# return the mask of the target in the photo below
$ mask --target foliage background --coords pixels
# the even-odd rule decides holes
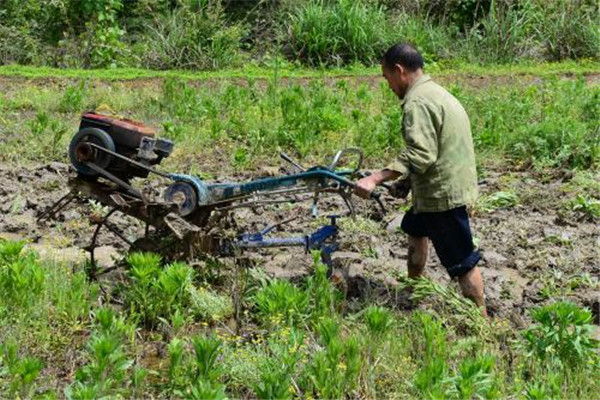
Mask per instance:
[[[598,59],[600,38],[597,4],[592,0],[357,0],[236,0],[3,0],[0,6],[0,64],[19,64],[87,68],[128,66],[155,69],[213,69],[239,66],[249,63],[264,63],[279,55],[291,62],[314,66],[323,65],[374,64],[387,46],[400,41],[412,42],[421,49],[429,63],[463,61],[478,63],[508,63],[523,59],[550,60],[589,58]]]

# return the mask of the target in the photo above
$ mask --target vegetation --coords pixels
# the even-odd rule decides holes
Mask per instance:
[[[484,216],[525,206],[540,192],[522,190],[528,182],[517,182],[520,170],[555,183],[564,196],[552,206],[564,227],[600,219],[600,89],[596,77],[600,38],[596,5],[592,0],[276,0],[227,1],[223,0],[4,0],[0,6],[0,77],[0,101],[0,162],[11,167],[25,163],[67,161],[65,150],[83,111],[91,109],[144,121],[175,142],[175,153],[162,164],[165,169],[212,179],[273,164],[280,149],[308,163],[321,162],[339,148],[357,146],[365,151],[367,167],[379,167],[392,159],[403,145],[401,137],[402,108],[381,77],[379,58],[388,45],[402,40],[416,44],[425,56],[428,71],[459,99],[469,113],[482,180],[495,162],[509,172],[490,185],[473,210]],[[131,253],[122,264],[123,273],[102,284],[88,281],[84,266],[45,261],[24,242],[0,240],[0,397],[15,398],[307,398],[527,398],[600,398],[600,356],[595,313],[572,302],[575,288],[598,290],[598,282],[589,272],[576,269],[583,261],[559,260],[530,283],[535,301],[518,325],[498,314],[490,321],[452,285],[397,276],[400,286],[388,289],[392,299],[409,292],[413,310],[401,310],[393,300],[367,297],[349,300],[341,282],[327,278],[327,268],[315,253],[312,272],[300,282],[268,278],[258,269],[240,272],[211,261],[202,266],[177,262],[167,263],[153,253]],[[538,272],[537,258],[552,257],[552,251],[574,253],[575,240],[588,240],[593,232],[575,237],[550,229],[538,239],[547,244],[526,267]],[[357,237],[382,231],[379,224],[370,219],[340,220],[341,228]],[[3,210],[14,216],[27,207],[25,196],[18,192]],[[516,253],[533,245],[526,231],[514,231]],[[366,240],[360,254],[373,260],[381,251]],[[543,198],[536,206],[536,215],[544,212]]]
[[[315,79],[304,85],[291,81],[286,84],[272,78],[267,82],[247,78],[243,83],[223,81],[212,84],[210,90],[169,77],[157,86],[132,87],[124,83],[100,84],[93,80],[68,81],[66,87],[41,83],[7,90],[0,94],[0,109],[3,113],[1,160],[65,160],[65,149],[81,111],[94,108],[140,120],[160,128],[162,134],[174,140],[178,149],[186,149],[185,154],[178,150],[165,166],[178,170],[191,158],[213,157],[216,147],[206,143],[220,143],[219,152],[229,159],[232,169],[246,169],[275,156],[281,147],[302,157],[310,156],[321,161],[340,147],[361,146],[368,158],[375,154],[384,161],[390,160],[401,146],[400,123],[402,116],[398,101],[384,83],[370,80],[363,83],[353,83],[344,79]],[[598,130],[600,89],[580,77],[566,80],[550,77],[534,85],[524,76],[522,81],[509,85],[495,85],[493,81],[476,88],[468,80],[454,79],[446,84],[463,104],[470,116],[477,153],[508,159],[517,168],[594,168],[600,163],[600,136]]]
[[[103,306],[98,300],[96,287],[59,265],[47,265],[21,243],[2,241],[0,245],[1,286],[13,291],[2,291],[0,306],[5,311],[15,306],[14,297],[31,300],[19,303],[21,317],[15,319],[15,313],[1,313],[0,389],[3,396],[88,398],[121,396],[126,397],[222,398],[233,397],[283,398],[389,397],[498,398],[511,397],[542,398],[555,397],[598,398],[600,386],[594,374],[600,366],[597,341],[591,337],[591,313],[569,302],[557,301],[531,310],[532,325],[520,333],[510,328],[505,320],[484,321],[473,304],[463,298],[452,288],[444,288],[427,280],[403,281],[415,288],[415,300],[427,296],[429,307],[406,314],[390,308],[359,303],[341,315],[339,306],[343,297],[326,277],[326,268],[315,254],[314,272],[303,285],[296,286],[288,282],[263,278],[254,272],[241,299],[244,310],[238,335],[199,313],[182,319],[179,326],[148,324],[148,310],[164,310],[165,298],[175,314],[186,309],[187,298],[153,295],[141,302],[133,299],[149,291],[147,277],[153,275],[161,258],[148,254],[132,254],[128,259],[133,280],[128,283],[130,290],[115,297],[126,304],[122,307]],[[203,279],[186,274],[184,280],[158,277],[157,281],[177,281],[178,288],[197,287]],[[31,274],[39,276],[36,290],[12,283],[21,279],[29,282]],[[163,270],[162,276],[173,276],[172,269],[186,270],[185,264],[175,264]],[[72,361],[77,373],[64,375]],[[227,282],[218,291],[229,297]],[[158,355],[147,348],[165,348]]]
[[[241,66],[249,61],[268,65],[277,55],[284,55],[288,60],[309,65],[346,65],[354,63],[375,64],[386,47],[397,41],[409,41],[420,47],[430,64],[452,64],[459,60],[480,63],[503,63],[526,59],[547,60],[598,58],[598,16],[595,2],[591,0],[451,0],[447,1],[429,0],[417,2],[405,0],[307,0],[297,1],[253,0],[242,2],[222,0],[132,0],[60,0],[49,2],[38,0],[5,0],[0,7],[0,64],[20,64],[85,68],[130,66],[157,69],[212,69]]]

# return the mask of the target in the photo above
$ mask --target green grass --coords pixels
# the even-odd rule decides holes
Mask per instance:
[[[283,60],[271,62],[268,67],[249,64],[242,68],[230,69],[220,69],[216,71],[179,71],[175,70],[161,71],[145,69],[131,68],[97,69],[69,69],[16,65],[0,65],[0,76],[32,78],[64,78],[114,80],[129,80],[173,77],[185,80],[200,80],[220,78],[241,78],[272,79],[276,76],[282,78],[302,78],[356,76],[381,76],[380,66],[370,67],[359,65],[342,68],[308,68],[298,67]],[[479,65],[470,63],[450,62],[446,65],[442,63],[437,63],[430,69],[442,76],[467,75],[492,76],[532,75],[545,77],[560,74],[598,74],[598,63],[593,60],[584,60],[574,61],[568,61],[543,63],[533,62],[525,62],[518,64]]]
[[[140,120],[157,127],[160,134],[176,141],[176,152],[165,162],[165,168],[210,177],[217,173],[243,171],[263,164],[278,164],[277,155],[281,149],[309,162],[324,162],[339,148],[353,146],[363,148],[368,166],[378,167],[392,159],[402,146],[401,131],[402,110],[398,101],[381,78],[363,82],[337,78],[316,78],[305,81],[279,81],[247,78],[240,81],[221,79],[198,83],[170,77],[154,82],[139,82],[78,79],[62,84],[34,80],[24,83],[12,77],[6,81],[6,90],[0,96],[2,146],[0,159],[13,162],[66,160],[65,148],[76,130],[80,113],[91,108]],[[580,77],[565,79],[550,75],[537,83],[528,78],[508,83],[480,81],[440,75],[445,85],[462,102],[470,116],[476,150],[481,159],[504,159],[521,168],[595,168],[600,161],[600,142],[598,128],[600,87]]]
[[[151,293],[147,286],[160,281],[163,288],[197,288],[203,284],[203,277],[166,271],[156,278],[158,257],[137,254],[128,258],[136,278],[128,280],[128,292],[115,293],[113,298],[124,305],[113,307],[99,300],[96,286],[66,265],[47,264],[19,243],[0,241],[0,283],[4,289],[0,294],[0,393],[1,397],[87,398],[105,397],[234,398],[429,398],[465,399],[474,398],[599,398],[600,386],[595,374],[600,366],[597,341],[591,337],[591,312],[566,301],[531,309],[532,324],[518,332],[504,319],[484,320],[475,306],[450,287],[444,287],[425,279],[402,282],[414,288],[414,300],[422,303],[421,309],[407,313],[358,301],[342,315],[339,306],[343,297],[326,277],[326,270],[316,254],[313,274],[301,285],[263,278],[253,271],[242,294],[238,333],[206,314],[188,313],[185,298]],[[163,314],[170,324],[148,324],[145,316],[151,309],[173,311]],[[220,296],[231,296],[231,279],[236,279],[225,272],[223,285],[213,288]],[[31,278],[38,275],[37,285],[16,285]],[[144,302],[130,300],[134,297],[149,293]],[[167,296],[170,308],[164,308]]]

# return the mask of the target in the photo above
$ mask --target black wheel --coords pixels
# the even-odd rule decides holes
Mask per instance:
[[[109,154],[89,146],[85,146],[86,143],[91,143],[104,148],[110,151],[115,152],[115,147],[114,142],[108,133],[98,128],[82,128],[73,138],[69,146],[69,156],[72,164],[81,175],[89,177],[97,177],[98,173],[85,165],[85,160],[90,161],[102,168],[105,169],[110,165],[113,157]]]

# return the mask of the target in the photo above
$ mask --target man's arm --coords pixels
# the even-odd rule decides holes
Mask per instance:
[[[424,173],[437,160],[438,152],[438,141],[437,130],[433,119],[434,117],[423,103],[419,101],[414,101],[405,106],[403,121],[404,137],[406,146],[395,161],[384,169],[358,181],[355,193],[361,197],[368,198],[377,185],[389,180],[409,178],[410,173]]]

